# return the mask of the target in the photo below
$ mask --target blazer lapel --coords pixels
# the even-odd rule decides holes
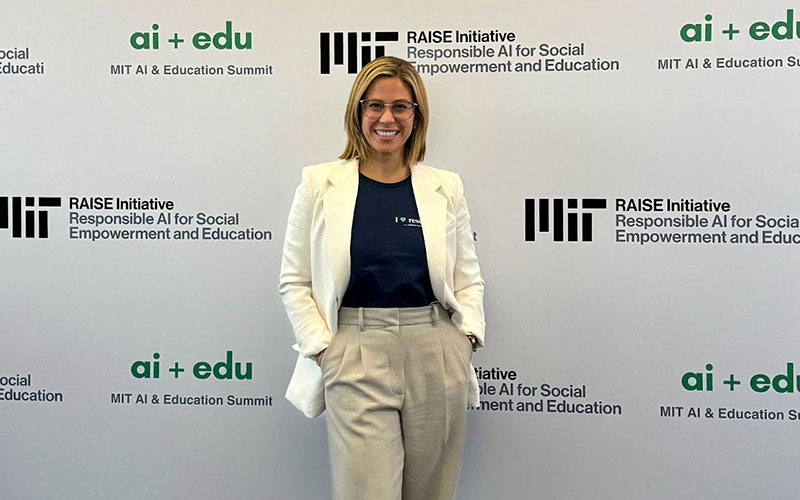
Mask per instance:
[[[357,160],[350,160],[343,163],[329,175],[328,180],[331,185],[328,191],[322,198],[325,224],[325,233],[330,267],[337,299],[337,306],[339,305],[348,285],[350,277],[350,244],[354,211],[358,189]]]
[[[446,239],[447,200],[439,191],[441,181],[433,174],[429,167],[423,164],[418,164],[411,167],[412,185],[423,232],[427,259],[432,288],[436,296],[444,306],[445,288]]]

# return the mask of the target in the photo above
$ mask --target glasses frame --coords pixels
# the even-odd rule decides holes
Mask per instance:
[[[366,116],[370,118],[379,118],[383,116],[388,105],[390,112],[394,118],[399,119],[406,119],[410,118],[414,116],[418,108],[418,104],[414,102],[406,101],[396,101],[391,103],[387,103],[377,99],[360,99],[359,102],[362,113]],[[395,104],[402,102],[409,102],[412,106],[410,115],[406,117],[398,117],[395,112],[392,106]],[[382,104],[382,108],[380,114],[373,117],[369,116],[367,111],[365,110],[364,105],[367,102],[379,102]]]

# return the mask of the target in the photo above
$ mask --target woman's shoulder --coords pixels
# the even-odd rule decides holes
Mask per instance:
[[[355,162],[355,160],[344,160],[341,159],[337,160],[304,166],[303,171],[309,175],[319,175],[330,174],[336,170],[346,166]]]
[[[417,170],[417,174],[433,179],[437,181],[451,189],[456,189],[461,183],[460,177],[457,173],[422,163],[417,163],[413,168]]]
[[[350,174],[357,172],[357,164],[356,160],[340,160],[310,165],[303,168],[302,174],[304,181],[314,184],[329,179],[336,179],[339,177],[345,177]]]

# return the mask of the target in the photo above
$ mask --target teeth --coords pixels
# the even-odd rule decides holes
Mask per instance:
[[[377,130],[375,131],[378,135],[383,136],[392,136],[397,134],[399,132],[395,131],[389,131]]]

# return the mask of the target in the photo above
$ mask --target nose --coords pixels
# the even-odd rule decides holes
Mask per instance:
[[[395,121],[395,118],[389,105],[385,105],[381,116],[379,121],[382,123],[391,123]]]

